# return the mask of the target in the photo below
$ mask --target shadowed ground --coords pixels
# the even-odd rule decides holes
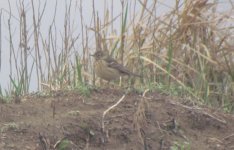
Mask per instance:
[[[186,101],[182,102],[168,96],[147,92],[143,98],[141,94],[129,94],[124,98],[122,102],[107,113],[104,119],[105,132],[102,131],[102,115],[104,111],[114,104],[124,95],[123,91],[107,89],[103,90],[93,91],[89,97],[82,96],[76,92],[57,92],[52,97],[30,96],[23,98],[21,104],[0,104],[0,149],[10,149],[19,150],[26,149],[30,150],[53,149],[78,149],[101,150],[105,149],[116,150],[168,150],[175,147],[189,149],[213,150],[234,149],[234,120],[233,116],[201,106],[197,107]]]

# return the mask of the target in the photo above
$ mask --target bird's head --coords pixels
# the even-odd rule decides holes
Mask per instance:
[[[93,54],[90,56],[93,56],[96,60],[100,60],[103,59],[101,60],[106,59],[109,57],[109,52],[107,50],[103,51],[99,50],[97,51]]]

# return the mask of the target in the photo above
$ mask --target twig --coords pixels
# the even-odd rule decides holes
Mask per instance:
[[[227,124],[226,120],[217,118],[218,117],[213,116],[213,115],[206,112],[200,112],[203,113],[205,115],[206,115],[214,119],[215,120],[224,124]]]
[[[112,109],[116,107],[122,100],[123,102],[123,98],[124,99],[126,95],[125,94],[121,97],[122,98],[118,100],[118,102],[113,105],[103,112],[102,119],[102,130],[104,133],[105,129],[104,122],[104,118],[107,113],[108,112]]]
[[[222,139],[222,141],[223,141],[229,138],[234,136],[233,132],[232,134],[227,136]]]
[[[187,109],[192,110],[194,110],[198,113],[202,113],[202,114],[207,116],[221,123],[226,124],[227,124],[226,120],[218,118],[215,116],[204,111],[200,108],[196,107],[190,107],[179,103],[170,101],[171,104],[180,106]]]
[[[41,148],[44,150],[49,150],[50,145],[50,141],[46,139],[46,137],[40,133],[39,132],[39,137],[38,137],[40,142]]]
[[[149,93],[149,89],[146,89],[143,94],[142,97],[147,98],[145,96],[148,91]]]

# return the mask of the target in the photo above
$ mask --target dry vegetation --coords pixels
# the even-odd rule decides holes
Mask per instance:
[[[143,77],[135,86],[138,90],[144,91],[144,89],[155,90],[160,90],[165,93],[187,98],[196,103],[203,103],[221,108],[227,111],[233,111],[233,86],[234,72],[233,51],[234,47],[233,42],[233,5],[232,1],[225,1],[231,8],[226,11],[219,11],[217,7],[222,1],[203,0],[195,1],[190,0],[184,1],[176,0],[173,7],[168,6],[171,10],[159,16],[157,15],[158,5],[166,5],[157,0],[151,1],[120,1],[122,7],[119,15],[113,16],[113,1],[106,5],[103,11],[104,17],[100,17],[99,12],[95,9],[94,0],[92,8],[93,15],[90,24],[84,22],[84,10],[83,5],[84,1],[74,2],[68,0],[65,9],[63,31],[57,31],[55,20],[58,12],[57,7],[57,2],[53,9],[54,13],[50,24],[47,28],[48,34],[42,34],[42,25],[47,18],[44,13],[46,9],[46,3],[39,2],[37,7],[32,0],[29,2],[21,1],[17,4],[19,13],[19,16],[12,16],[11,10],[2,10],[1,17],[5,12],[10,17],[7,19],[8,37],[10,56],[10,87],[7,91],[8,95],[13,95],[17,96],[29,93],[32,78],[37,78],[37,86],[39,91],[51,91],[63,89],[75,89],[77,88],[85,93],[89,90],[90,85],[95,85],[102,86],[95,76],[92,66],[93,62],[89,55],[98,49],[108,49],[112,55],[122,63],[128,66],[132,71],[140,73]],[[12,26],[12,20],[17,20],[17,25],[20,35],[14,35],[14,30]],[[80,20],[81,31],[75,35],[74,22]],[[80,18],[72,19],[72,9],[78,10]],[[114,28],[117,19],[121,22],[120,28]],[[19,37],[19,44],[15,44],[13,36]],[[30,24],[28,20],[32,20],[32,24]],[[8,7],[12,8],[10,2]]]
[[[51,106],[47,110],[49,115],[51,108],[53,112],[53,119],[55,116],[56,106],[61,108],[59,115],[65,118],[65,123],[84,120],[91,124],[95,124],[95,133],[106,134],[106,138],[110,129],[106,127],[105,121],[111,110],[116,109],[128,95],[123,95],[117,103],[110,105],[105,109],[113,94],[114,98],[119,97],[123,92],[111,93],[115,90],[108,91],[101,96],[110,98],[108,100],[99,98],[100,104],[87,105],[84,101],[85,95],[89,95],[93,87],[105,87],[105,82],[96,77],[93,68],[93,61],[90,55],[97,50],[109,50],[110,54],[132,71],[141,74],[142,78],[135,80],[134,86],[137,91],[142,92],[142,96],[134,94],[128,98],[131,102],[124,102],[130,109],[124,109],[125,104],[119,111],[127,110],[122,115],[133,116],[128,120],[122,120],[130,124],[127,128],[141,145],[146,145],[146,134],[151,135],[142,131],[150,132],[152,127],[158,134],[167,135],[166,130],[177,130],[176,121],[179,120],[183,127],[191,126],[197,129],[204,128],[209,134],[209,130],[205,127],[207,122],[213,130],[220,130],[217,135],[215,131],[211,136],[221,136],[224,129],[228,139],[233,129],[223,118],[229,118],[224,115],[216,116],[211,112],[198,109],[195,104],[204,104],[224,111],[233,113],[234,109],[234,87],[233,83],[234,77],[234,45],[233,41],[234,29],[234,3],[230,1],[201,0],[191,1],[175,0],[175,5],[169,6],[157,0],[134,0],[120,0],[122,8],[118,15],[114,15],[114,1],[106,1],[103,12],[98,11],[93,0],[91,21],[87,23],[85,19],[84,1],[66,1],[62,31],[58,29],[56,22],[59,13],[57,0],[52,10],[53,16],[50,21],[45,14],[47,7],[47,2],[22,0],[17,3],[18,17],[12,14],[10,1],[8,10],[2,9],[0,15],[2,20],[8,16],[6,25],[8,46],[10,54],[9,59],[10,77],[9,89],[4,91],[0,87],[1,101],[7,101],[9,97],[14,97],[15,102],[19,102],[22,96],[30,93],[31,86],[36,84],[37,88],[40,93],[52,94]],[[66,104],[75,109],[74,103],[79,104],[81,110],[85,108],[87,112],[76,118],[64,116],[63,111],[67,110]],[[153,91],[182,98],[189,106],[168,100],[157,102]],[[72,95],[67,102],[61,102],[54,93],[62,93],[67,90],[78,90],[79,94]],[[2,110],[7,114],[16,105],[5,105]],[[218,6],[222,3],[227,3],[230,9],[220,11]],[[158,16],[159,6],[166,6],[169,10]],[[171,117],[169,123],[173,124],[173,129],[162,129],[168,127],[165,122],[166,117]],[[91,99],[94,103],[100,93],[94,92]],[[116,87],[119,83],[124,88],[126,83],[122,80],[113,83]],[[150,104],[163,117],[155,116],[154,110],[150,110]],[[39,97],[41,104],[35,103],[41,107],[48,102]],[[39,108],[34,114],[39,118],[42,112]],[[98,126],[100,114],[102,132],[99,132]],[[152,138],[149,145],[154,145],[156,140]],[[45,30],[44,22],[51,22]],[[225,143],[225,137],[221,143],[225,146],[230,145]],[[30,100],[24,104],[31,107]],[[147,114],[148,110],[152,114],[151,119]],[[89,144],[89,135],[84,143]],[[151,97],[147,99],[146,95],[149,91]],[[160,110],[161,105],[168,109]],[[191,119],[189,123],[182,118]],[[177,115],[184,116],[176,120]],[[46,116],[47,121],[50,122],[51,118]],[[156,126],[152,118],[158,121]],[[193,135],[191,135],[191,140],[196,140]],[[78,33],[76,24],[80,27]],[[53,120],[51,124],[59,123]],[[1,31],[1,45],[3,40]],[[231,127],[226,130],[225,125]],[[172,143],[164,145],[170,147]],[[30,109],[28,114],[35,110]],[[78,14],[75,18],[73,12]],[[0,27],[4,25],[1,20]],[[62,99],[67,99],[65,94]],[[5,49],[1,49],[1,55]],[[60,137],[63,133],[57,133]],[[92,119],[88,118],[91,113]],[[130,128],[133,123],[134,129]],[[115,26],[120,23],[119,28]],[[102,144],[106,142],[103,138]],[[98,143],[96,140],[93,146]],[[74,132],[69,130],[69,134]],[[182,136],[187,142],[187,138]],[[122,126],[117,123],[114,125]],[[84,135],[87,135],[86,129]],[[79,114],[79,111],[74,111]]]

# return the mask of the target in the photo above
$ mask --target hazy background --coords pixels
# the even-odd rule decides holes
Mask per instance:
[[[14,44],[14,49],[18,50],[20,45],[19,36],[19,20],[19,11],[20,5],[24,5],[26,9],[27,13],[27,23],[29,43],[29,56],[31,51],[34,47],[33,42],[33,31],[32,24],[33,26],[32,10],[32,0],[0,0],[1,16],[1,61],[0,80],[0,84],[3,89],[8,88],[10,83],[9,74],[10,69],[9,60],[10,51],[9,48],[9,39],[8,20],[11,16],[11,25]],[[56,3],[57,1],[57,12],[55,18],[55,25],[56,25],[58,41],[57,46],[60,51],[62,48],[62,42],[64,23],[66,8],[68,8],[69,0],[33,0],[36,12],[42,12],[45,3],[45,9],[43,17],[41,23],[41,32],[45,38],[47,34],[48,36],[49,26],[52,24],[55,10]],[[81,21],[80,6],[82,6],[83,16],[83,24],[88,28],[93,26],[92,22],[93,16],[92,8],[93,4],[93,0],[71,0],[71,20],[73,20],[72,26],[73,34],[77,36],[81,34]],[[116,16],[120,15],[122,11],[121,2],[120,0],[94,0],[95,4],[94,5],[102,20],[103,20],[104,16],[103,11],[106,7],[110,7],[112,2],[114,3],[113,12],[110,12],[110,15]],[[170,11],[172,6],[176,4],[174,0],[160,0],[157,6],[156,12],[156,16],[160,16],[165,14]],[[219,4],[219,11],[227,13],[231,7],[227,2],[230,0],[222,0],[218,2]],[[36,85],[37,81],[36,79],[35,70],[33,69],[30,88],[33,92],[37,89]],[[115,21],[113,28],[119,35],[120,23],[121,19],[119,16]],[[91,33],[89,39],[90,37],[89,50],[94,51],[95,47],[94,38]],[[79,36],[78,42],[76,42],[74,51],[81,52],[81,36]],[[141,6],[137,2],[136,12],[140,12]],[[136,1],[131,0],[128,7],[131,8]],[[33,62],[34,57],[30,57],[28,61],[29,64]],[[19,57],[19,54],[16,54],[16,57]],[[131,17],[131,13],[130,15],[127,17]],[[232,11],[232,16],[234,16]],[[40,47],[42,50],[42,45]]]

